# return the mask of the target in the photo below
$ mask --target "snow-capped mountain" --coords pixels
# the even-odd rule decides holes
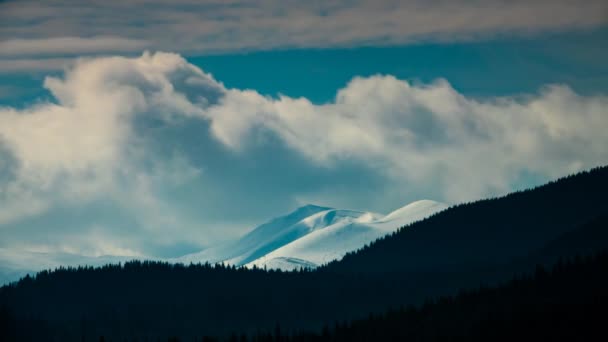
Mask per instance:
[[[237,241],[184,256],[175,260],[179,262],[222,262],[239,266],[275,268],[290,270],[305,267],[315,267],[343,257],[346,253],[359,249],[367,244],[408,224],[425,218],[446,208],[445,204],[428,200],[420,200],[398,209],[385,216],[377,213],[337,209],[312,205],[304,206],[285,216],[279,217],[257,227]]]
[[[307,205],[297,209],[288,215],[276,218],[257,227],[236,241],[225,244],[181,257],[175,260],[181,262],[203,262],[207,261],[211,263],[222,262],[237,265],[244,265],[255,260],[316,230],[322,229],[347,217],[357,217],[366,213],[347,210],[336,210],[331,208],[312,205]]]
[[[238,240],[221,245],[209,248],[197,253],[189,254],[176,259],[174,261],[183,262],[207,262],[211,263],[224,262],[230,264],[241,265],[258,258],[263,255],[308,233],[308,230],[315,228],[307,225],[305,220],[316,213],[328,210],[329,208],[311,205],[307,205],[297,209],[288,215],[276,218],[255,228]]]
[[[246,265],[249,266],[288,269],[298,269],[306,262],[306,266],[316,266],[340,259],[347,253],[358,249],[387,234],[391,233],[404,226],[427,217],[448,207],[444,204],[428,200],[422,200],[407,205],[392,212],[386,216],[370,213],[364,213],[358,216],[345,217],[326,226],[322,229],[318,229],[297,240],[283,246]],[[318,215],[331,214],[332,210],[316,214]]]
[[[16,254],[0,247],[0,285],[16,280],[28,273],[33,274],[43,269],[50,269],[62,266],[72,266],[85,265],[94,266],[136,259],[152,259],[172,262],[193,263],[205,262],[214,263],[222,262],[231,265],[288,270],[298,269],[303,267],[312,268],[342,258],[346,253],[357,250],[367,244],[408,224],[425,218],[446,208],[445,204],[427,200],[423,200],[409,204],[386,215],[371,212],[337,209],[312,205],[307,205],[299,208],[287,215],[276,218],[257,227],[236,241],[209,248],[199,252],[171,259],[129,256],[106,256],[94,257],[65,253],[46,253],[24,252]]]

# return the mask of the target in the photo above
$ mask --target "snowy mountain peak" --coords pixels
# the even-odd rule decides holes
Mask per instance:
[[[246,266],[252,266],[272,268],[280,268],[286,270],[296,269],[313,265],[321,265],[331,261],[340,259],[347,253],[358,249],[385,235],[393,232],[402,227],[423,219],[448,207],[445,204],[429,200],[421,200],[409,204],[392,212],[386,216],[369,212],[363,212],[348,210],[331,210],[320,212],[302,221],[319,228],[312,229],[309,233],[262,256]]]
[[[316,205],[309,204],[298,208],[286,215],[275,218],[257,227],[244,236],[244,238],[257,239],[278,233],[307,218],[313,215],[332,209],[332,208],[318,206]]]
[[[224,262],[229,264],[276,268],[287,270],[303,267],[315,267],[343,257],[347,253],[358,249],[371,242],[404,226],[427,217],[446,208],[445,204],[428,200],[421,200],[409,204],[386,215],[362,211],[338,209],[309,204],[298,208],[286,215],[275,218],[255,228],[236,241],[182,257],[176,260],[183,262]]]

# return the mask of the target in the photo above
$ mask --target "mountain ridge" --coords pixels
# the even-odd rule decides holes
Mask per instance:
[[[8,308],[27,334],[31,316],[36,318],[56,340],[92,340],[104,335],[112,340],[141,339],[146,336],[158,336],[162,339],[177,335],[183,340],[192,340],[203,335],[227,337],[234,332],[249,334],[261,330],[268,331],[280,325],[282,331],[320,330],[324,324],[359,319],[403,305],[419,305],[426,300],[498,283],[535,270],[535,264],[584,253],[607,249],[608,243],[605,238],[608,227],[608,166],[561,179],[544,186],[504,197],[459,205],[407,226],[338,261],[317,269],[286,272],[204,264],[183,265],[151,261],[138,261],[93,268],[66,268],[42,272],[0,289],[0,308]]]
[[[230,265],[266,268],[279,268],[283,270],[292,270],[304,267],[315,267],[339,259],[348,252],[356,250],[378,238],[393,232],[402,226],[425,218],[436,212],[448,208],[444,203],[428,200],[419,200],[408,204],[393,211],[387,215],[371,212],[346,209],[339,209],[309,204],[300,207],[285,215],[274,218],[256,227],[237,240],[224,245],[179,257],[174,261],[183,262],[208,262],[213,263],[222,262]],[[340,234],[339,242],[335,234]]]
[[[283,270],[293,270],[302,266],[298,263],[290,267],[284,263],[284,259],[294,258],[298,260],[305,260],[311,264],[319,266],[342,258],[346,253],[354,251],[377,239],[393,232],[401,227],[425,218],[439,211],[446,209],[447,205],[439,202],[428,200],[419,200],[399,208],[384,216],[368,212],[358,216],[345,217],[328,225],[322,229],[314,231],[296,240],[284,245],[245,265],[251,267],[271,268],[275,264],[272,259],[279,258]]]
[[[489,265],[516,257],[523,257],[528,251],[539,248],[544,241],[555,239],[562,234],[583,224],[608,211],[608,197],[603,194],[608,193],[608,167],[604,166],[567,176],[530,189],[514,192],[504,196],[460,204],[441,212],[406,229],[401,229],[390,236],[380,238],[355,253],[350,253],[344,256],[340,263],[333,262],[329,266],[336,269],[363,272],[395,272],[414,271],[422,269],[453,268]],[[378,260],[388,258],[403,261],[397,264],[380,264]]]

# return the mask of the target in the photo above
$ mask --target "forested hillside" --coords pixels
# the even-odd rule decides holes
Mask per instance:
[[[314,271],[282,272],[207,265],[174,265],[156,262],[133,262],[96,268],[62,269],[42,272],[0,289],[3,332],[13,334],[6,339],[31,340],[97,340],[100,336],[112,340],[180,337],[185,340],[209,336],[229,336],[233,333],[254,335],[259,331],[273,331],[278,324],[284,332],[303,331],[319,331],[327,323],[360,319],[411,304],[421,304],[427,298],[456,294],[459,289],[475,289],[481,284],[488,286],[508,280],[515,274],[534,270],[536,264],[551,264],[562,256],[593,254],[608,247],[606,232],[608,228],[608,168],[600,168],[560,180],[538,188],[500,198],[457,206],[406,228],[338,262]]]
[[[491,266],[509,261],[515,257],[520,257],[540,248],[549,241],[584,224],[608,211],[608,167],[604,167],[564,178],[534,189],[510,194],[502,198],[482,200],[472,203],[462,204],[437,214],[428,219],[404,228],[389,236],[378,240],[370,246],[346,256],[342,261],[334,263],[328,267],[333,271],[344,270],[360,272],[406,272],[451,269]]]
[[[352,322],[340,322],[325,327],[321,333],[299,333],[290,335],[275,331],[254,336],[253,340],[266,341],[385,341],[393,340],[408,341],[604,341],[608,336],[605,327],[605,313],[608,302],[608,254],[604,253],[590,257],[561,260],[549,269],[539,266],[530,276],[518,277],[498,287],[485,287],[461,292],[456,296],[441,297],[430,301],[419,307],[412,306],[396,308],[379,315],[374,315]]]

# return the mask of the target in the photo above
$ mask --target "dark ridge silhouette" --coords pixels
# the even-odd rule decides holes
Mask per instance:
[[[553,263],[560,258],[569,257],[573,257],[579,255],[591,255],[603,250],[608,247],[608,212],[571,231],[564,233],[558,238],[548,243],[540,250],[531,256],[540,263],[547,264]]]
[[[433,300],[428,300],[421,306],[403,306],[349,322],[335,322],[332,326],[326,325],[319,331],[284,331],[278,323],[272,330],[258,332],[250,335],[233,333],[222,339],[206,336],[192,339],[196,341],[320,341],[449,341],[604,341],[608,336],[605,327],[605,311],[608,304],[608,252],[603,252],[592,256],[561,259],[549,271],[539,264],[530,275],[516,276],[509,282],[496,287],[482,287],[471,290],[462,290],[455,296],[443,296]],[[0,337],[3,341],[22,340],[46,340],[53,331],[43,321],[34,319],[18,320],[3,306],[0,310]],[[165,337],[162,341],[181,341],[180,337]],[[91,340],[102,341],[110,340],[105,334]],[[133,339],[134,341],[161,340],[147,337]]]
[[[356,252],[346,255],[341,261],[330,263],[326,268],[332,271],[367,272],[403,272],[454,269],[489,266],[527,255],[530,251],[540,248],[546,243],[600,215],[608,213],[608,167],[601,167],[557,180],[533,189],[513,193],[503,197],[458,205],[435,215],[425,220],[400,229],[394,233],[378,240]]]
[[[278,328],[271,333],[258,333],[250,339],[256,341],[415,341],[605,341],[608,337],[605,325],[605,315],[608,304],[608,254],[602,253],[591,257],[560,260],[550,271],[539,265],[530,276],[516,277],[509,282],[498,287],[485,287],[461,292],[456,296],[443,297],[428,301],[420,307],[407,306],[350,322],[337,322],[331,327],[326,325],[321,332],[301,332],[289,334],[284,333]]]
[[[561,256],[595,253],[608,247],[605,237],[608,224],[608,168],[603,167],[559,180],[538,188],[495,199],[460,205],[402,229],[398,232],[321,269],[290,272],[251,270],[220,265],[172,265],[160,262],[132,262],[95,268],[88,267],[66,268],[42,272],[0,289],[0,327],[11,327],[12,335],[4,340],[19,336],[18,340],[98,340],[100,336],[112,341],[180,338],[189,341],[204,336],[230,336],[234,332],[251,335],[259,331],[273,331],[277,325],[284,331],[320,331],[324,323],[366,318],[370,313],[378,313],[407,304],[421,304],[425,298],[454,294],[460,289],[500,283],[519,273],[533,271],[534,265],[551,263]]]

